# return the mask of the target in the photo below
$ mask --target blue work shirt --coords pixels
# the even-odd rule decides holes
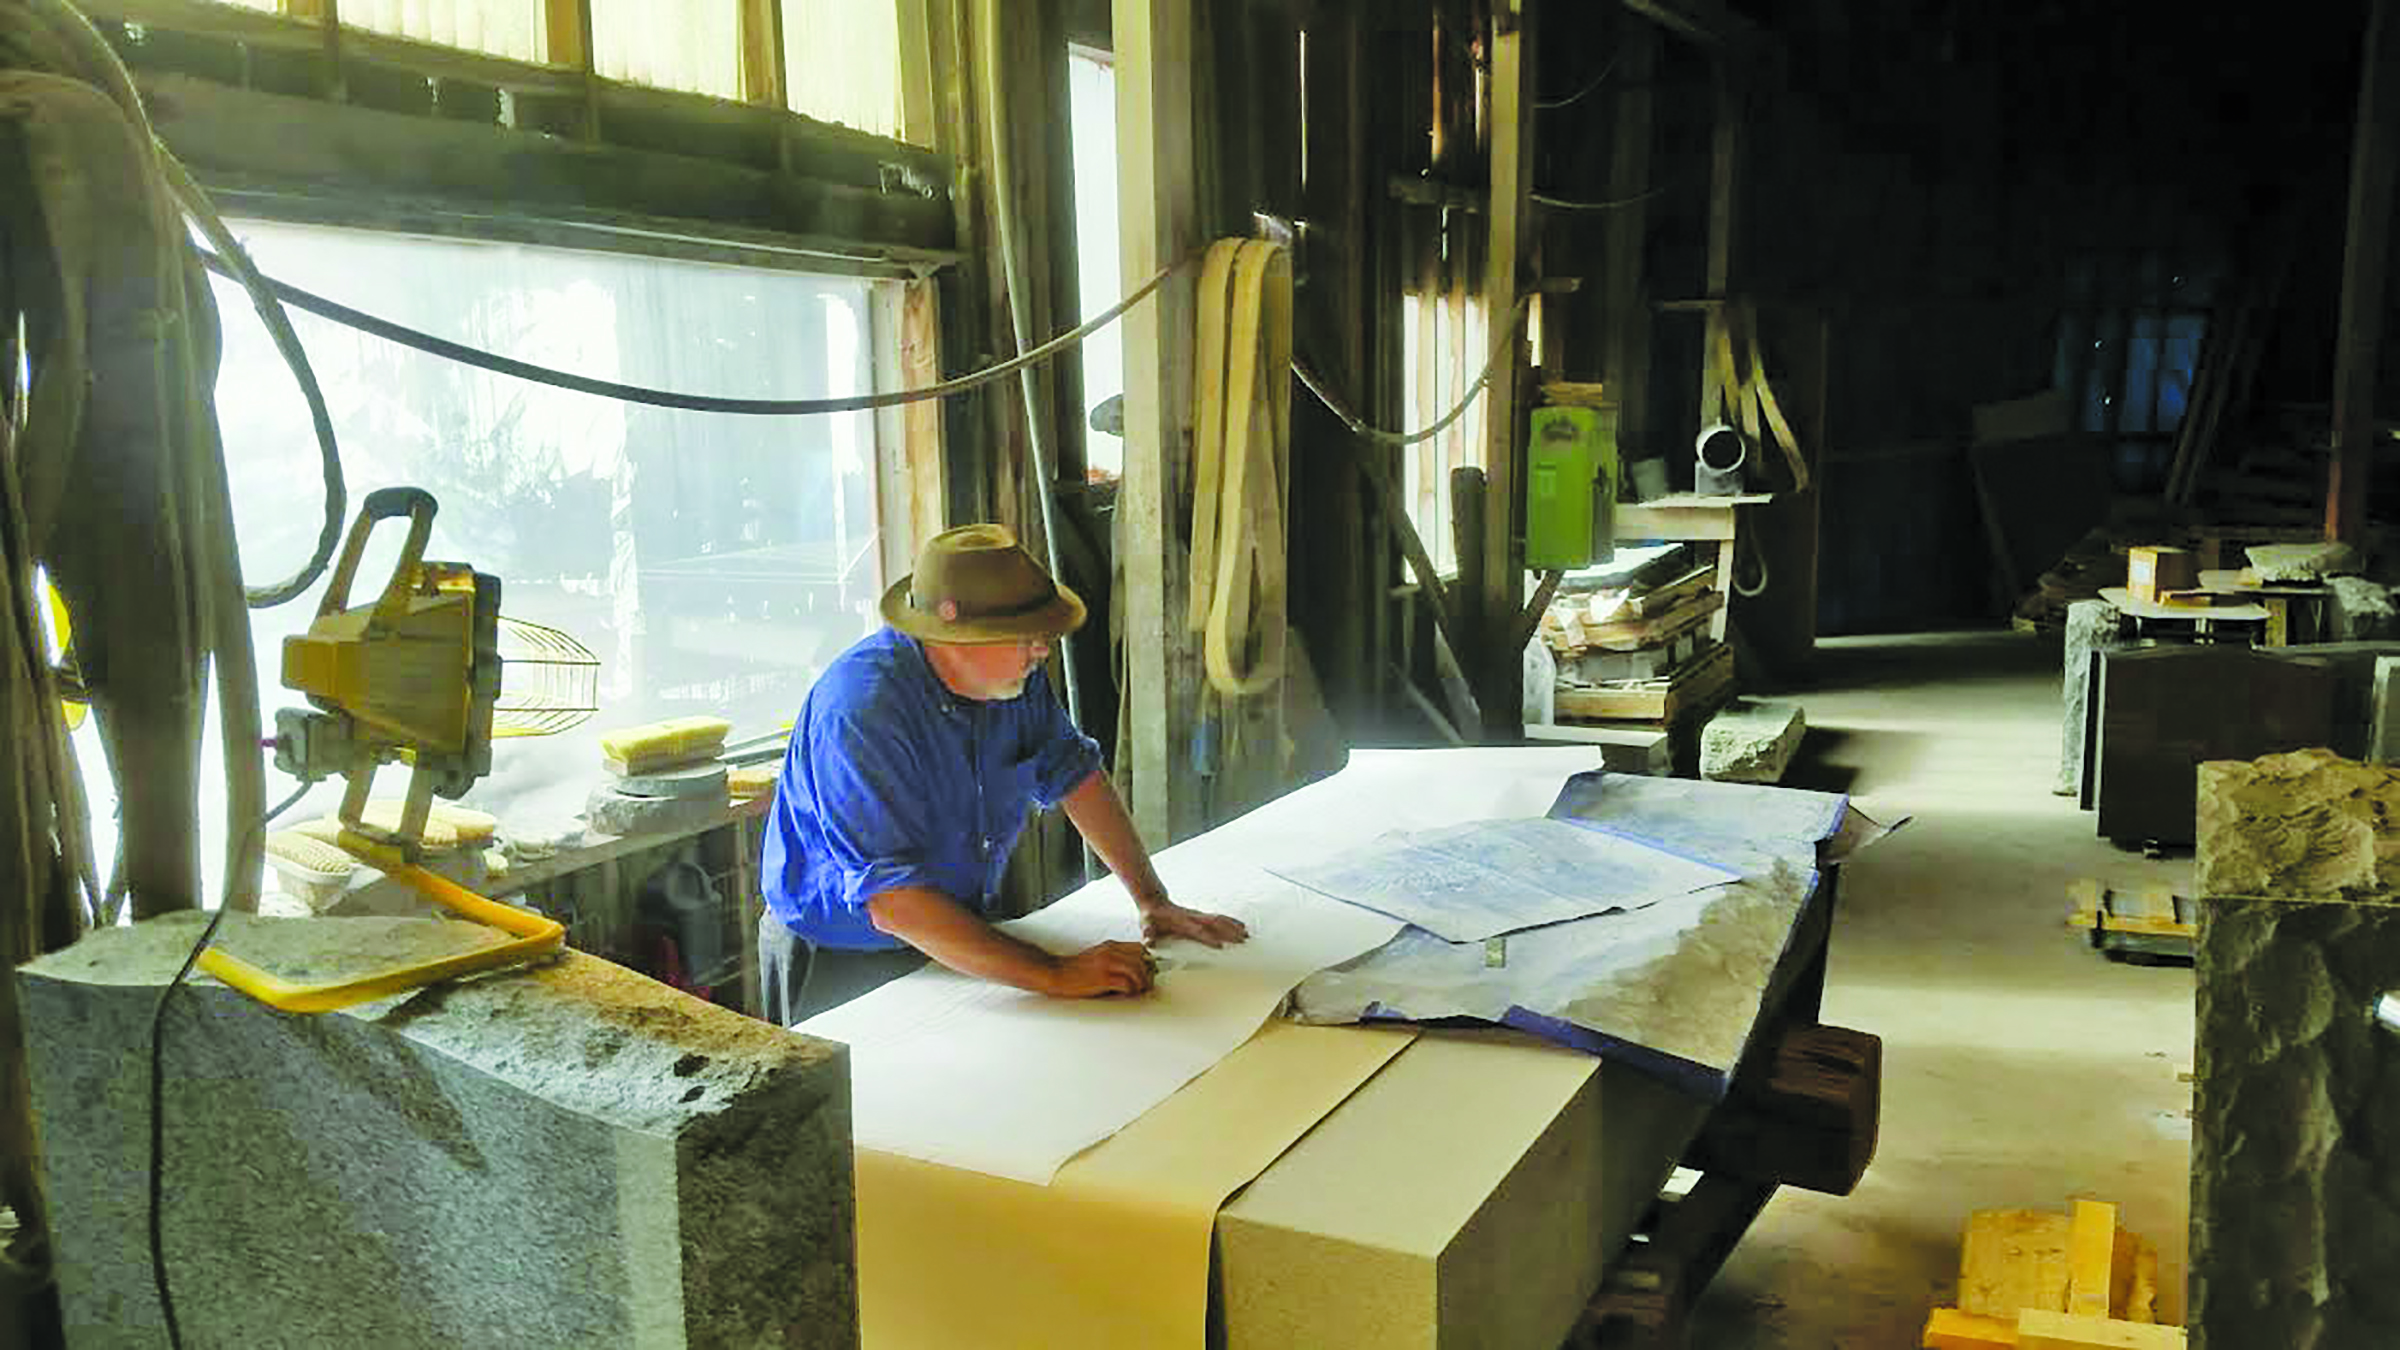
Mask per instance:
[[[901,887],[928,887],[982,914],[992,912],[1008,857],[1032,806],[1052,807],[1101,766],[1099,746],[1075,727],[1051,693],[1044,670],[1036,669],[1015,699],[987,702],[960,697],[939,680],[917,640],[887,627],[861,640],[833,661],[812,687],[797,718],[764,831],[761,878],[767,910],[790,929],[820,947],[887,950],[903,944],[873,927],[866,905],[878,893]]]

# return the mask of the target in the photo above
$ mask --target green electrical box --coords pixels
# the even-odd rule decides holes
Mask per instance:
[[[1618,472],[1615,410],[1609,407],[1545,406],[1532,410],[1527,470],[1526,529],[1526,566],[1533,570],[1574,569],[1609,560],[1613,555],[1613,521]]]

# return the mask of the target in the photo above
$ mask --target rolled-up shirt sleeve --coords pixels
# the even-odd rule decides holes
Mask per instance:
[[[817,805],[828,857],[841,874],[840,905],[862,915],[873,896],[900,887],[942,888],[926,849],[940,827],[915,749],[905,737],[873,732],[853,715],[835,716],[811,732]]]
[[[1036,672],[1037,687],[1029,684],[1027,702],[1037,710],[1031,760],[1034,767],[1033,795],[1039,807],[1050,809],[1084,782],[1103,762],[1098,743],[1078,729],[1048,687],[1046,672]]]

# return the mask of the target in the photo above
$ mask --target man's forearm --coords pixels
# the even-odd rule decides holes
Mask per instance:
[[[1105,770],[1096,770],[1063,799],[1060,804],[1077,830],[1128,890],[1138,907],[1167,899],[1166,890],[1152,866],[1150,856]]]
[[[922,887],[903,887],[879,893],[868,902],[868,916],[877,930],[896,937],[948,968],[967,975],[1039,993],[1050,993],[1059,963],[1051,954],[1005,933],[942,893]]]

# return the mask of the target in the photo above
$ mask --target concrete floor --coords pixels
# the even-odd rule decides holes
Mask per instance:
[[[2059,649],[2054,639],[1980,633],[1822,643],[1818,686],[1800,694],[1812,731],[1790,785],[1841,788],[1878,821],[1915,820],[1847,868],[1833,939],[1825,1020],[1880,1035],[1885,1053],[1879,1152],[1857,1192],[1841,1199],[1785,1189],[1772,1202],[1696,1309],[1691,1341],[1695,1349],[1916,1347],[1928,1309],[1954,1298],[1961,1230],[1974,1209],[2058,1207],[2077,1197],[2114,1201],[2122,1224],[2154,1241],[2161,1252],[2161,1320],[2181,1322],[2187,1237],[2192,978],[2189,967],[2142,967],[2109,962],[2063,927],[2067,883],[2089,875],[2114,886],[2169,882],[2188,895],[2189,857],[2154,862],[2095,837],[2093,816],[2050,792],[2059,744]]]

